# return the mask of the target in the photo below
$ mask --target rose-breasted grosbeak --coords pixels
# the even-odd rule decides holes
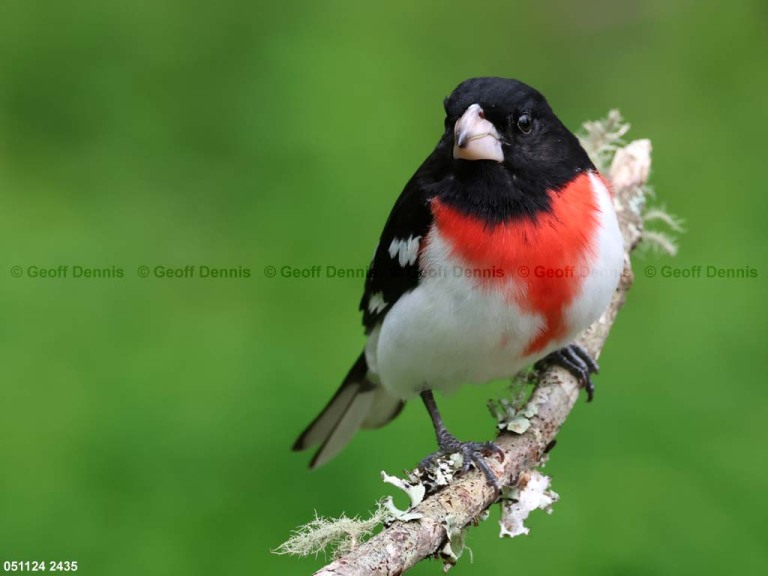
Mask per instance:
[[[461,83],[445,101],[445,130],[436,147],[405,187],[386,222],[368,274],[360,307],[369,340],[331,401],[295,442],[295,450],[321,445],[310,466],[322,465],[338,453],[359,428],[376,428],[394,419],[408,399],[421,395],[432,419],[441,453],[463,452],[466,467],[473,461],[495,487],[499,483],[483,459],[483,452],[499,450],[493,443],[460,442],[445,429],[431,390],[451,391],[463,383],[481,383],[510,376],[541,359],[556,361],[576,375],[592,396],[590,376],[598,367],[585,351],[571,341],[603,313],[616,289],[623,264],[623,246],[610,191],[576,137],[564,126],[538,91],[514,79],[476,78]]]

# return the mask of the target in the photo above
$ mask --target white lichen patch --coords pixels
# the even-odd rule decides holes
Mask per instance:
[[[527,535],[530,530],[523,524],[533,510],[542,509],[551,515],[553,504],[559,500],[559,496],[550,489],[551,478],[533,470],[523,474],[516,487],[505,490],[503,496],[502,508],[500,520],[500,537],[514,537],[522,534]]]
[[[659,251],[671,256],[675,256],[678,249],[677,243],[673,233],[683,233],[684,231],[682,220],[670,214],[662,207],[648,209],[643,215],[643,223],[646,228],[642,234],[640,246],[644,248]],[[663,226],[668,230],[653,230],[647,228],[659,224]]]
[[[529,429],[531,424],[530,419],[538,414],[538,404],[534,402],[528,389],[529,381],[527,377],[513,379],[510,388],[510,398],[501,398],[495,401],[489,401],[488,406],[489,410],[497,422],[497,426],[500,431],[507,431],[522,435]]]
[[[616,150],[609,169],[608,175],[614,189],[621,189],[642,186],[647,182],[651,165],[651,154],[652,148],[650,140],[646,139],[631,141],[628,145]]]
[[[502,431],[509,431],[518,434],[523,434],[529,429],[531,424],[530,419],[538,413],[538,406],[532,402],[527,403],[521,410],[516,410],[510,402],[504,399],[501,399],[488,405],[497,420],[497,427]]]
[[[390,511],[381,503],[377,503],[377,507],[368,519],[350,518],[344,515],[338,518],[325,518],[315,514],[315,518],[308,523],[296,529],[289,539],[272,552],[279,555],[316,556],[322,552],[332,551],[332,557],[337,558],[349,552],[369,538],[375,529],[390,518]]]
[[[467,530],[467,526],[463,526],[456,524],[454,516],[448,515],[443,523],[446,530],[447,538],[444,546],[440,549],[439,553],[443,563],[443,569],[444,573],[449,571],[458,561],[466,549],[470,554],[470,562],[472,559],[471,549],[467,547],[465,542]]]
[[[604,171],[608,166],[616,151],[623,142],[622,138],[630,128],[630,124],[624,121],[619,111],[615,109],[609,112],[606,118],[596,121],[589,121],[584,123],[579,137],[582,145],[600,172]]]
[[[441,488],[449,485],[453,480],[456,474],[462,471],[464,462],[463,457],[459,452],[447,455],[439,456],[427,464],[415,469],[408,474],[408,481],[413,484],[419,484],[424,486],[427,494],[432,494]]]
[[[582,144],[599,171],[606,174],[614,190],[629,189],[635,191],[630,196],[627,206],[630,211],[642,217],[645,229],[641,234],[641,247],[647,247],[674,256],[678,249],[676,240],[672,233],[683,233],[682,222],[662,208],[648,207],[646,199],[655,197],[647,184],[650,173],[652,145],[649,139],[639,139],[622,146],[623,138],[630,126],[622,118],[618,110],[612,110],[605,119],[584,123],[580,138]],[[667,230],[653,230],[646,227],[662,224]]]
[[[390,514],[392,518],[388,518],[385,522],[387,525],[396,520],[407,522],[417,520],[424,517],[422,513],[413,511],[412,509],[405,510],[401,510],[395,506],[394,502],[391,496],[387,496],[382,502],[382,504]]]
[[[680,233],[684,232],[683,221],[677,217],[673,216],[666,212],[664,207],[657,208],[648,210],[643,216],[644,222],[647,224],[655,221],[659,221],[669,227],[672,231]]]
[[[391,476],[382,470],[381,474],[382,480],[386,483],[393,485],[402,490],[409,496],[411,509],[423,501],[426,491],[425,486],[419,481],[407,481],[394,476]]]

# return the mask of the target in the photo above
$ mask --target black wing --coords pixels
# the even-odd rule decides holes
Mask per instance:
[[[408,182],[395,204],[386,222],[377,248],[367,274],[364,293],[360,303],[366,332],[370,332],[384,317],[399,298],[419,284],[419,266],[418,255],[432,223],[430,200],[434,194],[435,184],[445,176],[446,172],[444,144],[441,142]]]

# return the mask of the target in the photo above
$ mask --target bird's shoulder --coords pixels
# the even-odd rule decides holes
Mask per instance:
[[[364,291],[359,307],[363,314],[363,323],[368,333],[380,322],[403,295],[417,287],[420,281],[419,254],[426,240],[433,222],[431,201],[435,194],[436,185],[445,174],[445,167],[439,147],[424,162],[407,183],[394,205],[385,224],[367,274]]]

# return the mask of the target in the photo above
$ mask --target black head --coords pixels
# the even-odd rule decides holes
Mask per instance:
[[[580,172],[595,169],[577,139],[559,120],[541,93],[524,83],[510,79],[488,77],[470,79],[461,83],[445,101],[445,133],[438,148],[444,156],[450,154],[449,165],[457,185],[448,186],[447,200],[471,212],[480,212],[491,221],[498,221],[525,214],[533,215],[548,208],[550,195],[560,190]]]

